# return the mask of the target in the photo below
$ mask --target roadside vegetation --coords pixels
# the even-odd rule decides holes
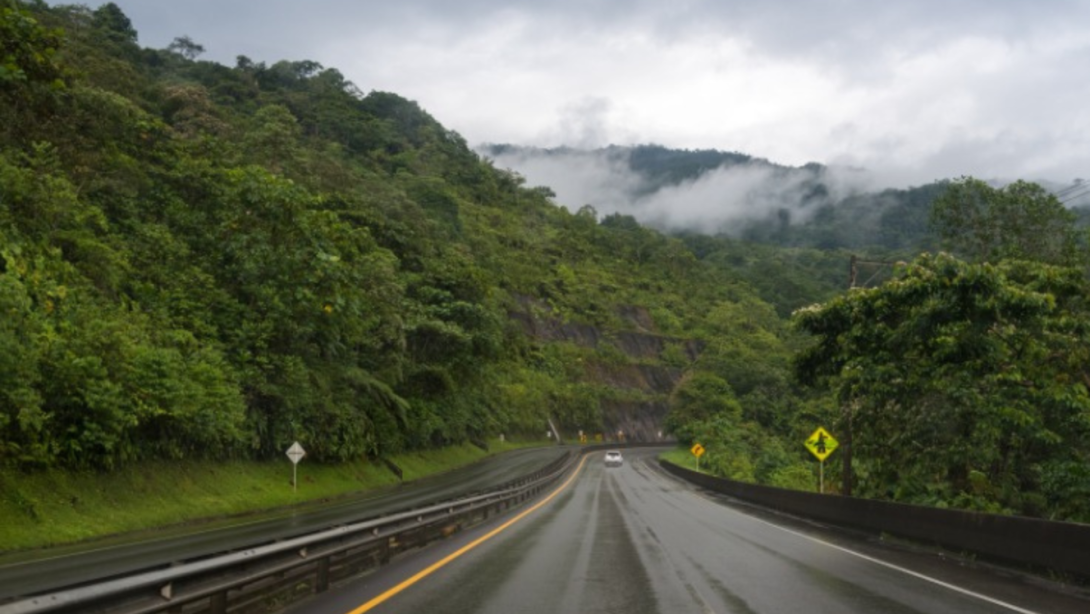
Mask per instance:
[[[303,459],[298,466],[297,489],[292,488],[292,465],[286,457],[277,461],[156,461],[132,465],[107,473],[94,471],[50,470],[26,474],[0,473],[0,514],[6,521],[0,524],[0,543],[3,551],[35,549],[105,538],[135,538],[146,529],[191,529],[198,524],[246,522],[270,514],[291,513],[326,501],[394,487],[403,482],[383,463],[365,459],[327,465]],[[489,440],[489,452],[469,444],[399,454],[390,458],[403,472],[404,482],[440,474],[519,447],[548,445],[545,441],[504,442]]]
[[[284,451],[296,440],[307,449],[317,498],[385,484],[372,470],[384,459],[434,458],[434,470],[459,464],[471,443],[499,436],[540,438],[550,420],[569,438],[579,431],[608,438],[661,427],[686,444],[703,443],[707,469],[728,478],[811,489],[816,468],[802,441],[819,425],[854,438],[857,495],[1090,522],[1090,407],[1087,390],[1086,240],[1073,215],[1037,185],[1019,182],[1001,190],[969,178],[883,196],[873,235],[852,225],[871,202],[858,197],[824,206],[807,227],[748,229],[749,241],[726,235],[664,234],[620,213],[602,215],[589,203],[556,203],[554,194],[483,158],[417,104],[394,93],[363,90],[335,69],[305,60],[267,63],[240,56],[233,67],[201,60],[201,45],[183,36],[165,49],[140,48],[130,20],[111,2],[96,8],[14,0],[0,8],[0,476],[4,550],[292,503],[274,488],[243,496],[254,484],[283,484]],[[637,160],[661,181],[676,181],[710,154],[649,149]],[[889,265],[863,289],[847,291],[848,262],[854,253]],[[226,473],[236,467],[240,481],[220,491],[164,494]],[[144,488],[163,510],[158,522],[120,498]],[[829,462],[826,483],[847,479]],[[921,256],[938,245],[950,253]]]
[[[199,44],[186,40],[161,50],[139,48],[131,23],[113,3],[96,8],[19,3],[3,11],[9,37],[0,120],[0,231],[3,235],[0,306],[8,316],[0,324],[0,462],[7,471],[112,471],[150,461],[278,459],[296,439],[321,463],[351,462],[461,444],[489,436],[541,433],[551,418],[561,430],[611,435],[622,428],[606,408],[668,407],[672,396],[695,407],[704,394],[717,404],[724,392],[773,437],[790,430],[800,393],[788,378],[790,332],[748,281],[729,269],[697,258],[683,241],[642,226],[628,215],[599,215],[590,205],[572,212],[512,172],[495,168],[413,102],[387,92],[364,93],[335,70],[307,61],[265,63],[239,58],[234,68],[199,60]],[[704,385],[708,377],[729,383],[731,390]],[[718,251],[743,248],[723,238]]]

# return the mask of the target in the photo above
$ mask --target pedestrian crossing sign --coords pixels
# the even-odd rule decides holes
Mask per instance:
[[[836,439],[823,428],[819,426],[812,435],[806,440],[804,444],[807,448],[818,460],[823,462],[839,445]]]

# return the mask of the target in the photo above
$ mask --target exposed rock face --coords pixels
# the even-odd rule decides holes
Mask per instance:
[[[624,319],[634,324],[637,330],[643,332],[654,332],[657,330],[649,311],[645,308],[637,306],[623,305],[616,308],[616,312]]]
[[[549,342],[564,341],[575,343],[585,347],[598,348],[602,337],[600,331],[595,327],[589,325],[573,323],[566,323],[553,319],[542,319],[536,318],[529,312],[511,312],[508,316],[520,323],[527,334],[536,339]]]
[[[590,362],[584,366],[586,380],[623,391],[626,400],[602,399],[601,408],[606,440],[657,441],[663,436],[663,426],[669,407],[667,400],[685,374],[682,368],[665,364],[664,355],[668,348],[680,346],[681,358],[686,362],[695,361],[705,345],[701,340],[683,339],[658,334],[650,313],[643,307],[626,305],[617,307],[616,313],[632,326],[633,330],[603,330],[591,325],[563,321],[553,316],[547,304],[532,297],[519,296],[520,310],[511,312],[509,316],[520,324],[527,335],[541,342],[567,342],[598,350],[615,349],[628,360],[618,362],[615,351],[609,360]]]
[[[589,380],[605,384],[614,388],[638,391],[654,395],[666,395],[670,394],[683,375],[682,369],[673,367],[648,364],[607,365],[599,363],[594,363],[586,367],[587,376]]]
[[[640,441],[653,442],[660,441],[667,437],[663,430],[662,423],[669,410],[668,404],[664,401],[647,401],[643,402],[627,401],[603,400],[602,405],[603,412],[607,422],[607,437],[615,441],[622,437],[626,441]]]
[[[703,349],[704,343],[699,340],[688,340],[658,335],[627,331],[618,331],[611,334],[610,337],[618,348],[628,356],[637,359],[661,360],[663,352],[669,343],[682,343],[686,358],[689,362],[694,361]]]

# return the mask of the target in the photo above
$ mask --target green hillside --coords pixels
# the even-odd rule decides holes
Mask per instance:
[[[363,93],[336,70],[308,61],[256,62],[240,56],[234,68],[200,60],[197,44],[182,38],[165,50],[141,49],[129,20],[111,3],[98,8],[33,5],[26,11],[5,9],[5,67],[0,139],[2,278],[4,380],[0,400],[1,460],[11,467],[110,468],[150,458],[276,458],[295,440],[303,441],[315,459],[331,462],[460,443],[505,433],[542,433],[551,418],[565,435],[656,438],[678,396],[713,394],[695,384],[714,377],[717,395],[732,391],[748,417],[789,434],[798,399],[788,380],[788,333],[776,312],[741,277],[695,257],[689,246],[618,215],[599,220],[592,210],[571,214],[541,189],[525,189],[520,176],[495,168],[413,102],[387,92]],[[732,353],[749,335],[766,355],[753,363]],[[788,454],[778,464],[801,462],[801,454]]]
[[[200,45],[183,37],[166,49],[140,48],[131,22],[113,3],[94,9],[18,1],[4,8],[0,22],[0,424],[0,471],[8,484],[52,472],[122,473],[142,463],[279,462],[292,441],[301,441],[311,460],[333,466],[507,438],[542,438],[550,420],[565,439],[654,440],[663,435],[705,445],[704,468],[737,479],[812,490],[818,467],[801,443],[816,427],[853,428],[860,451],[852,480],[858,495],[1072,519],[1090,519],[1085,482],[1090,400],[1076,350],[1090,329],[1078,277],[1062,266],[969,264],[925,257],[906,267],[880,266],[858,285],[884,287],[845,295],[853,252],[881,262],[911,258],[958,233],[932,234],[929,209],[946,187],[885,194],[882,207],[864,198],[840,202],[802,227],[755,226],[741,235],[658,232],[627,215],[561,205],[553,192],[483,158],[417,104],[394,93],[362,90],[335,69],[304,60],[267,63],[240,56],[233,67],[200,60]],[[679,153],[648,145],[632,160],[660,182],[676,182],[712,164],[768,164],[743,154]],[[931,425],[961,435],[916,455],[889,446],[902,419],[924,434]],[[985,191],[978,201],[1021,203],[1041,196]],[[999,246],[1012,258],[1033,259],[1040,242]],[[860,370],[872,367],[889,381],[859,385]],[[919,359],[918,371],[898,370],[905,355]],[[955,430],[944,408],[965,410]],[[833,488],[842,477],[831,463],[825,479]],[[997,453],[964,454],[967,441]],[[1079,241],[1061,232],[1064,254]],[[9,509],[22,509],[8,489]]]

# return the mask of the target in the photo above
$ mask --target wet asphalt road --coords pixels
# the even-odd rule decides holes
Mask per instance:
[[[657,451],[629,450],[623,468],[604,468],[601,452],[588,455],[586,464],[569,484],[531,512],[532,503],[426,549],[400,557],[386,567],[289,608],[289,614],[360,614],[364,612],[509,613],[823,613],[966,614],[1022,612],[1066,614],[1090,612],[1090,599],[1052,584],[1010,572],[941,557],[935,552],[893,545],[743,506],[696,489],[664,473],[653,458]],[[454,554],[453,560],[427,573],[427,568]],[[494,535],[473,547],[466,546],[490,533]]]
[[[564,453],[564,449],[553,447],[510,451],[444,474],[329,502],[306,505],[196,525],[183,526],[101,540],[69,547],[10,553],[0,556],[0,601],[11,597],[33,595],[65,586],[113,577],[223,552],[242,549],[441,501],[501,484],[525,476],[544,466]]]

